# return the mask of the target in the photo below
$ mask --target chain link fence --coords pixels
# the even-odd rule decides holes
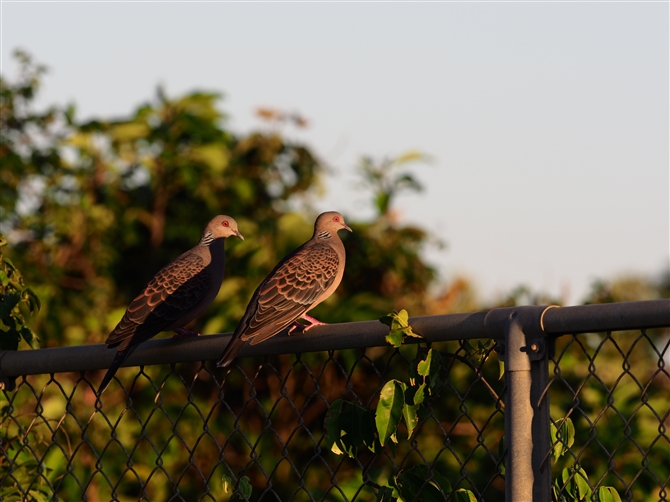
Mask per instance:
[[[423,412],[417,429],[409,439],[399,431],[397,444],[391,442],[378,452],[360,450],[352,457],[331,451],[324,423],[330,404],[341,398],[365,408],[376,408],[381,388],[390,378],[407,379],[417,352],[426,351],[426,343],[393,349],[383,341],[387,328],[376,321],[319,327],[302,336],[280,337],[244,350],[233,369],[217,369],[213,361],[224,347],[226,335],[215,335],[196,340],[151,340],[138,349],[99,400],[94,392],[113,353],[98,345],[0,354],[0,371],[8,390],[2,391],[2,430],[0,434],[0,500],[184,500],[227,500],[232,491],[253,501],[373,501],[392,475],[419,463],[448,479],[453,489],[466,488],[482,501],[511,500],[509,483],[536,484],[549,497],[535,500],[570,500],[581,487],[590,490],[585,500],[600,500],[602,487],[612,487],[623,500],[668,500],[670,440],[667,430],[670,420],[670,355],[670,301],[636,302],[635,315],[623,315],[612,306],[576,307],[542,310],[539,364],[545,378],[537,401],[528,398],[537,419],[539,403],[549,403],[549,419],[539,428],[546,441],[533,437],[533,445],[524,443],[510,427],[513,366],[508,322],[500,331],[490,312],[409,319],[416,332],[422,334],[431,348],[443,354],[445,379]],[[513,472],[522,472],[516,451],[538,448],[542,450],[532,466],[536,481],[515,479]],[[494,347],[508,363],[503,376]],[[550,486],[541,486],[540,470],[550,476]],[[582,329],[569,323],[584,318]],[[454,491],[444,498],[459,501]],[[536,342],[524,345],[529,354]],[[484,339],[475,350],[475,339]]]
[[[613,486],[623,500],[637,501],[650,500],[667,501],[670,497],[668,486],[670,482],[670,436],[667,431],[670,424],[670,340],[669,331],[643,329],[638,331],[612,332],[561,337],[556,352],[550,363],[550,393],[552,422],[559,428],[564,419],[569,418],[574,426],[574,442],[567,444],[559,438],[566,450],[561,465],[572,464],[589,475],[585,480],[595,493],[600,486]],[[562,488],[568,483],[559,482]]]

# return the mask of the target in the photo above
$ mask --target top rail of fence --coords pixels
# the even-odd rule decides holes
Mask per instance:
[[[470,313],[427,316],[409,318],[414,331],[425,339],[408,339],[410,343],[502,337],[501,320],[515,312],[531,311],[530,322],[535,323],[534,329],[547,335],[556,335],[652,328],[670,326],[670,299],[564,307],[515,307]],[[245,345],[239,357],[258,356],[384,346],[388,328],[377,320],[316,326],[306,334],[289,336],[284,332],[256,346]],[[5,379],[25,375],[106,369],[116,354],[102,343],[79,346],[19,351],[0,351],[0,377]],[[145,342],[126,360],[123,366],[138,366],[212,360],[218,358],[232,334],[228,333],[188,339],[158,339]]]

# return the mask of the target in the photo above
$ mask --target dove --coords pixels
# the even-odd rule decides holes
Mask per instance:
[[[117,347],[117,353],[101,383],[97,394],[101,395],[120,366],[138,345],[163,331],[175,331],[178,337],[199,335],[182,328],[202,314],[214,300],[222,284],[225,266],[224,242],[226,238],[234,235],[244,240],[236,221],[228,216],[220,215],[215,217],[209,222],[196,246],[178,257],[163,268],[152,278],[142,291],[130,304],[121,320],[107,338],[106,343],[108,348]]]
[[[282,259],[257,288],[252,297],[244,315],[216,365],[224,368],[233,361],[245,343],[249,340],[251,345],[255,345],[277,334],[290,325],[289,334],[295,330],[305,331],[315,325],[324,324],[306,313],[325,300],[336,290],[342,279],[345,267],[345,250],[337,231],[344,229],[352,231],[340,213],[332,211],[320,214],[316,220],[312,238]],[[310,323],[306,325],[297,322],[300,317]]]

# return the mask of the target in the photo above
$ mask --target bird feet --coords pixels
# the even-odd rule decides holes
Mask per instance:
[[[294,321],[290,328],[288,332],[289,335],[294,332],[301,333],[306,331],[317,325],[324,325],[328,323],[322,322],[313,317],[309,316],[305,314],[301,318],[311,323],[306,325],[298,322],[299,321]]]
[[[172,337],[175,338],[183,338],[196,336],[200,336],[200,334],[183,328],[177,328],[173,330],[173,331],[177,334]]]

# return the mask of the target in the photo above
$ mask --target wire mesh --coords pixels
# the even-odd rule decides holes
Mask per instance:
[[[351,500],[374,501],[380,485],[385,485],[391,474],[420,462],[448,477],[454,488],[464,487],[483,497],[500,500],[505,486],[500,473],[498,447],[504,426],[501,401],[502,385],[496,372],[468,365],[454,358],[447,379],[411,441],[402,440],[377,454],[361,450],[355,458],[331,452],[326,445],[324,418],[332,401],[342,398],[364,407],[376,407],[380,389],[390,377],[407,378],[408,366],[418,347],[412,346],[399,349],[375,348],[240,360],[230,372],[215,368],[211,362],[123,369],[98,402],[94,394],[101,372],[66,373],[18,378],[16,391],[5,394],[4,418],[7,426],[2,436],[2,485],[19,500],[137,500],[226,500],[226,477],[233,484],[243,476],[250,478],[253,501]],[[461,343],[445,342],[434,346],[457,357],[465,352]]]
[[[573,479],[580,483],[596,497],[599,489],[606,486],[612,486],[624,501],[650,500],[667,501],[670,476],[670,437],[667,432],[670,421],[670,351],[670,330],[650,329],[648,330],[566,336],[559,338],[554,356],[550,362],[550,395],[552,422],[558,431],[555,443],[553,472],[559,500],[570,500],[570,484]],[[574,428],[573,438],[569,442],[564,424],[569,418]]]
[[[404,346],[398,350],[383,347],[242,359],[230,370],[217,369],[211,361],[122,369],[99,401],[94,394],[103,372],[65,373],[19,377],[15,391],[3,393],[0,445],[0,500],[227,500],[226,484],[234,487],[244,476],[250,480],[252,501],[373,501],[390,476],[420,463],[447,478],[453,487],[471,490],[478,500],[504,501],[504,383],[497,360],[490,348],[475,359],[468,341],[432,343],[444,356],[446,378],[437,396],[431,400],[416,432],[409,440],[401,429],[398,445],[390,443],[379,454],[360,449],[354,459],[328,449],[324,420],[329,406],[337,399],[345,399],[366,408],[375,408],[382,386],[391,378],[407,381],[412,358],[426,346]],[[624,500],[668,500],[670,441],[669,357],[670,330],[652,329],[640,331],[561,336],[549,363],[551,416],[557,431],[551,458],[555,500],[572,500],[573,481],[581,477],[590,491],[585,500],[599,500],[598,489],[611,485]],[[573,423],[574,434],[565,433],[567,418]]]

